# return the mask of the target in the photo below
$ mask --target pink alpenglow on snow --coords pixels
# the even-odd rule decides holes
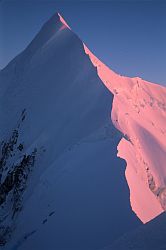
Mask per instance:
[[[124,137],[120,142],[118,146],[118,156],[126,160],[127,165],[125,174],[130,190],[130,201],[133,210],[141,220],[145,223],[152,219],[166,209],[166,166],[165,168],[166,156],[166,88],[143,80],[137,77],[133,78],[125,77],[116,74],[105,65],[84,45],[85,52],[88,54],[92,62],[97,69],[98,75],[107,88],[114,94],[114,98],[112,112],[112,121],[117,129],[123,133]]]
[[[165,126],[166,118],[166,88],[143,80],[137,77],[131,78],[118,75],[101,62],[72,31],[61,15],[56,13],[44,24],[39,32],[25,50],[9,63],[0,73],[0,116],[1,160],[0,179],[1,183],[0,198],[0,215],[2,219],[0,234],[0,245],[10,244],[4,249],[20,249],[24,250],[35,249],[66,249],[100,249],[141,223],[137,216],[145,223],[149,221],[166,209],[166,130]],[[126,170],[124,175],[125,162],[120,157],[126,161]],[[111,111],[112,123],[109,116]],[[129,202],[129,189],[130,191],[130,205]]]
[[[165,163],[166,159],[166,131],[165,127],[166,117],[166,88],[156,84],[145,81],[138,77],[131,78],[122,76],[114,72],[97,58],[88,48],[85,44],[83,44],[85,52],[89,57],[94,66],[97,68],[98,75],[103,83],[114,95],[113,105],[111,114],[112,122],[117,129],[122,132],[124,138],[120,142],[118,146],[118,156],[124,159],[127,163],[125,175],[130,189],[130,202],[133,210],[141,220],[145,223],[154,218],[166,209],[166,183],[165,185],[166,173]],[[62,16],[58,14],[62,25],[59,30],[71,29]]]
[[[59,29],[62,30],[66,28],[71,29],[62,16],[58,13],[59,19],[60,17],[60,22],[62,23],[62,27]]]

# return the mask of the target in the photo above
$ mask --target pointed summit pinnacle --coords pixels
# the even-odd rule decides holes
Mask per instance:
[[[33,53],[40,48],[53,36],[59,31],[65,29],[70,29],[69,25],[66,22],[63,18],[59,13],[56,13],[44,24],[39,32],[33,40],[28,47],[30,48],[31,52],[32,53]]]
[[[57,13],[60,19],[61,23],[67,27],[67,28],[72,29],[70,27],[64,19],[60,14],[61,13]]]

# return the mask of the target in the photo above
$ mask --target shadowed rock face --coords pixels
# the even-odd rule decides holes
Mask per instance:
[[[0,190],[0,196],[1,216],[0,223],[1,221],[0,232],[0,245],[4,245],[7,243],[11,236],[15,226],[15,219],[18,215],[21,210],[23,206],[23,194],[27,186],[27,182],[30,174],[32,172],[35,160],[37,149],[35,149],[29,154],[26,153],[20,154],[24,147],[22,143],[18,144],[19,136],[19,130],[21,123],[19,123],[17,127],[11,134],[10,138],[6,141],[2,141],[1,146],[0,157],[0,171],[1,175]],[[20,122],[23,122],[25,118],[25,109],[21,115]],[[20,159],[16,162],[16,158]]]

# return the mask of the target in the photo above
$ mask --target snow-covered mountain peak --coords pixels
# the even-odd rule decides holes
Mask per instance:
[[[165,135],[166,105],[165,101],[166,93],[166,88],[144,81],[138,77],[134,78],[126,77],[116,74],[97,58],[70,28],[61,15],[57,12],[47,21],[26,49],[14,59],[0,74],[0,200],[0,217],[1,221],[0,232],[0,245],[6,245],[5,250],[53,249],[98,249],[109,244],[123,233],[136,227],[140,222],[134,213],[132,209],[143,222],[147,222],[166,209],[166,186],[165,153],[166,145]],[[124,172],[125,161],[117,157],[117,150],[120,157],[125,159],[127,164],[126,175],[130,191],[130,199]],[[118,228],[115,227],[118,219]]]
[[[60,20],[64,27],[71,29],[70,27],[64,19],[60,13],[58,13],[58,15],[60,19]]]
[[[44,24],[39,32],[30,44],[29,47],[33,50],[39,49],[40,48],[46,43],[54,36],[55,36],[57,32],[61,30],[69,27],[62,17],[59,13],[56,13]]]
[[[57,249],[96,249],[108,244],[122,233],[137,226],[140,222],[131,209],[129,202],[129,191],[124,176],[124,161],[117,157],[117,148],[121,135],[112,123],[110,115],[113,98],[112,93],[105,87],[89,57],[85,52],[82,41],[67,26],[64,20],[59,14],[55,14],[42,28],[27,48],[8,65],[5,71],[0,74],[0,132],[1,145],[0,158],[0,173],[2,177],[0,185],[0,216],[3,220],[0,230],[0,245],[8,243],[14,247],[18,244],[22,250],[29,249]],[[117,210],[119,210],[119,222],[121,230],[113,230],[116,224],[116,218]],[[36,241],[38,232],[40,240]],[[48,230],[43,236],[43,230]],[[110,231],[115,231],[110,237]],[[35,236],[35,246],[33,240]],[[10,249],[7,244],[6,248]]]
[[[29,64],[32,59],[36,54],[38,52],[40,53],[41,50],[44,50],[44,47],[48,45],[52,40],[55,45],[57,40],[59,40],[61,34],[66,33],[63,31],[68,31],[69,34],[70,32],[70,36],[75,36],[75,35],[71,30],[71,29],[62,16],[57,12],[53,15],[46,21],[38,32],[29,44],[22,53],[18,54],[14,59],[9,62],[8,67],[5,67],[2,71],[2,72],[6,73],[4,74],[9,76],[9,71],[11,76],[11,73],[14,80],[17,77],[22,74],[25,68],[25,66]],[[66,38],[62,37],[61,41],[65,42]],[[16,73],[16,68],[20,69]],[[2,90],[1,88],[1,92],[2,94]]]
[[[41,31],[44,31],[49,32],[47,31],[52,30],[53,33],[58,31],[57,30],[60,26],[60,30],[63,27],[71,29],[60,13],[56,12],[55,14],[50,17],[52,18],[49,18],[47,22],[43,25]]]
[[[57,12],[49,18],[42,27],[40,31],[41,32],[43,32],[48,35],[48,34],[50,35],[54,35],[54,33],[55,33],[60,29],[61,29],[62,26],[66,26],[65,27],[70,29],[70,27],[69,26],[60,13]]]

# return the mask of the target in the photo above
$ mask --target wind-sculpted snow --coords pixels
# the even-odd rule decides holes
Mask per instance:
[[[5,218],[6,228],[11,230],[5,231],[0,227],[2,244],[7,243],[4,249],[12,250],[47,249],[51,250],[58,249],[96,249],[110,244],[122,234],[142,224],[131,209],[129,199],[129,191],[124,175],[125,161],[117,157],[117,146],[122,136],[112,123],[110,115],[112,107],[113,95],[103,84],[97,73],[96,69],[89,58],[85,53],[83,43],[70,29],[60,15],[56,14],[48,21],[26,49],[13,60],[9,64],[0,74],[0,137],[5,143],[9,142],[13,130],[19,127],[19,137],[13,153],[12,160],[6,163],[7,168],[11,173],[12,178],[16,175],[10,170],[14,169],[17,174],[18,179],[23,179],[23,191],[19,200],[19,208],[13,222],[11,207],[13,201],[7,198],[18,183],[13,183],[9,186],[5,185],[7,192],[2,192],[3,204],[6,210],[0,210],[0,218]],[[37,149],[34,167],[30,169],[24,167],[23,157],[33,153]],[[20,116],[26,109],[26,119],[23,119],[23,126],[19,125]],[[28,172],[28,181],[25,182],[22,176]],[[7,210],[6,200],[9,205]],[[4,187],[5,177],[2,186]]]
[[[124,77],[116,74],[113,72],[97,58],[93,55],[89,49],[84,45],[85,52],[88,54],[93,64],[97,67],[98,75],[109,90],[114,94],[114,98],[112,112],[112,121],[117,129],[118,129],[122,132],[124,137],[120,142],[118,146],[118,156],[126,160],[127,164],[126,173],[126,177],[130,190],[130,197],[131,205],[133,210],[143,222],[147,222],[159,214],[166,209],[166,167],[165,169],[166,155],[166,88],[143,80],[137,77],[133,78]]]

